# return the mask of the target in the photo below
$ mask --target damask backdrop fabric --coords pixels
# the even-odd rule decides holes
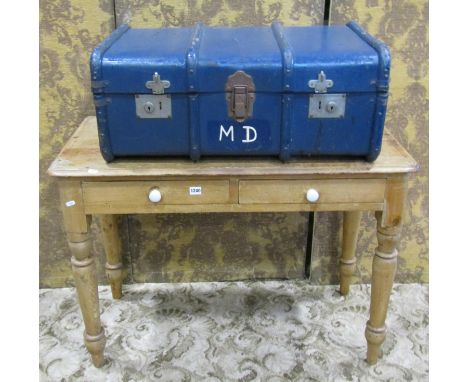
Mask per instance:
[[[324,0],[251,0],[154,0],[40,0],[40,283],[44,288],[72,285],[68,250],[61,224],[57,187],[46,175],[47,168],[64,143],[85,116],[94,114],[89,82],[88,58],[92,48],[124,21],[135,27],[186,26],[201,21],[208,25],[266,25],[277,19],[288,25],[322,24],[324,13]],[[250,278],[300,278],[305,276],[305,256],[308,215],[303,213],[285,214],[238,214],[136,216],[122,216],[121,227],[127,282],[164,281],[226,280]],[[408,208],[403,232],[397,282],[428,282],[428,276],[428,90],[428,2],[424,0],[334,0],[331,9],[331,23],[342,23],[354,19],[390,46],[393,58],[391,90],[386,126],[420,163],[423,170],[410,181]],[[323,284],[336,283],[341,221],[341,215],[318,213],[316,217],[311,268],[311,282]],[[371,259],[376,243],[374,237],[375,221],[370,214],[365,214],[358,243],[359,254],[357,280],[369,281]],[[98,270],[100,283],[105,283],[102,247],[98,239],[98,225],[93,223],[94,250],[99,255]]]
[[[428,250],[429,200],[428,174],[429,170],[428,148],[429,142],[428,119],[428,79],[429,73],[428,50],[428,21],[429,5],[427,0],[402,0],[398,1],[380,0],[342,0],[332,2],[331,15],[331,24],[341,24],[351,19],[356,20],[369,32],[389,45],[392,55],[390,90],[385,128],[393,134],[396,138],[414,157],[421,167],[420,172],[410,178],[409,184],[407,205],[400,245],[400,254],[396,279],[400,282],[428,282]],[[359,254],[356,278],[369,283],[373,251],[376,245],[375,232],[375,219],[367,213],[363,219],[357,250]],[[328,234],[321,229],[328,225],[321,220],[317,222],[318,236],[324,237]],[[315,258],[323,258],[319,251]],[[324,215],[325,220],[330,218]]]
[[[68,247],[62,227],[62,219],[58,203],[58,186],[46,175],[46,170],[61,148],[85,116],[95,114],[91,95],[88,63],[90,52],[115,26],[112,1],[82,0],[40,0],[40,211],[40,286],[57,286],[72,285],[71,278]],[[104,281],[103,272],[101,267],[101,281]]]

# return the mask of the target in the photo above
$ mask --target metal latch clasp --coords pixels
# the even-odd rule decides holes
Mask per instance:
[[[225,86],[228,115],[233,118],[238,122],[242,122],[246,119],[252,116],[253,110],[253,105],[255,98],[255,86],[252,77],[243,71],[238,71],[229,76]]]
[[[170,86],[170,81],[166,80],[161,80],[160,76],[156,71],[153,75],[153,80],[151,81],[147,81],[145,85],[146,85],[146,88],[151,89],[154,95],[155,94],[164,94],[164,89],[171,87]]]
[[[333,85],[333,81],[329,79],[326,78],[326,74],[322,71],[318,74],[318,79],[316,80],[310,80],[308,83],[309,87],[315,89],[315,93],[326,93],[328,88],[332,87]]]

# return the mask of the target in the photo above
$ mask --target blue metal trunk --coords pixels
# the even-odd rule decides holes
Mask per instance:
[[[270,27],[207,27],[200,24],[192,28],[132,29],[124,24],[93,50],[90,61],[93,93],[97,116],[101,151],[107,162],[122,156],[189,156],[196,161],[202,156],[242,156],[278,155],[284,161],[293,156],[356,156],[374,160],[380,152],[389,84],[390,54],[385,45],[368,34],[354,22],[341,26],[284,27],[276,22]]]

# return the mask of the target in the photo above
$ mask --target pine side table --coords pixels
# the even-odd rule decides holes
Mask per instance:
[[[367,360],[371,365],[375,363],[386,334],[385,319],[397,263],[397,247],[406,195],[408,174],[418,170],[418,165],[390,134],[385,134],[381,154],[375,162],[369,163],[362,160],[322,159],[296,159],[284,164],[277,159],[225,158],[205,158],[196,163],[186,159],[123,159],[110,163],[104,161],[99,150],[96,117],[87,117],[66,144],[48,170],[49,174],[57,179],[60,191],[60,202],[70,249],[73,274],[85,326],[84,341],[95,366],[102,366],[104,359],[105,336],[100,319],[96,270],[89,237],[89,226],[92,215],[101,215],[104,246],[107,258],[106,271],[114,298],[120,298],[122,287],[122,266],[120,245],[117,228],[117,214],[170,213],[260,212],[309,211],[344,211],[343,246],[340,261],[340,292],[346,296],[355,266],[355,248],[360,218],[363,210],[376,211],[378,244],[373,261],[371,289],[370,317],[364,330],[368,345]]]

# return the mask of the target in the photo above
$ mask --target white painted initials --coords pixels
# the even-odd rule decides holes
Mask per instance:
[[[245,130],[245,139],[242,139],[242,143],[248,143],[255,142],[257,138],[257,132],[255,128],[254,127],[245,125],[241,127]],[[223,125],[220,125],[219,139],[220,143],[224,137],[228,138],[230,137],[231,142],[234,142],[234,126],[230,125],[229,129],[226,131]]]
[[[223,135],[227,137],[230,135],[231,135],[231,141],[234,141],[234,127],[231,125],[227,131],[224,129],[223,125],[220,125],[219,141],[222,141]]]
[[[257,132],[255,128],[251,126],[243,126],[244,131],[245,129],[246,134],[246,138],[242,140],[243,143],[247,143],[254,142],[257,138]],[[251,130],[254,134],[254,136],[252,139],[250,135]]]

